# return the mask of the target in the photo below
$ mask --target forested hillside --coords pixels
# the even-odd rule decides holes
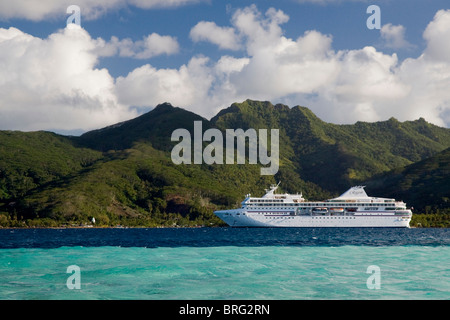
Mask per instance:
[[[219,225],[223,224],[213,214],[214,209],[238,206],[246,194],[261,195],[270,184],[280,181],[282,192],[302,192],[307,199],[318,200],[338,195],[354,184],[366,183],[369,195],[390,196],[402,199],[423,211],[448,210],[450,129],[435,126],[423,120],[400,122],[392,118],[386,121],[373,123],[358,122],[352,125],[337,125],[324,122],[314,115],[308,108],[297,106],[274,105],[269,102],[247,100],[242,103],[236,103],[223,110],[210,120],[166,103],[137,118],[75,137],[62,136],[49,132],[30,132],[0,131],[0,226],[52,226],[90,224],[93,217],[97,226],[127,225],[132,226],[170,226]],[[171,158],[171,150],[177,143],[170,140],[174,129],[184,128],[193,134],[194,121],[202,121],[203,132],[209,128],[217,128],[223,132],[227,129],[280,129],[280,167],[275,176],[260,175],[260,165],[242,164],[237,165],[174,164]]]

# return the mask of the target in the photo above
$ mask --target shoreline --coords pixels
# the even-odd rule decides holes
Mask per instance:
[[[73,226],[67,227],[63,226],[59,227],[45,227],[41,226],[23,227],[1,227],[0,225],[0,230],[9,230],[32,229],[98,229],[195,229],[206,228],[210,229],[219,228],[250,229],[315,229],[380,229],[450,229],[450,227],[430,226],[426,227],[420,226],[411,226],[407,228],[374,227],[283,227],[241,227],[219,226],[158,226],[154,227],[142,226]]]
[[[57,221],[52,221],[47,219],[47,220],[38,221],[34,220],[21,220],[23,221],[13,220],[9,221],[3,225],[0,225],[0,229],[92,229],[90,228],[101,229],[109,228],[111,229],[134,228],[149,228],[153,229],[162,228],[208,228],[229,227],[225,223],[214,221],[191,221],[187,225],[173,223],[173,221],[167,221],[167,223],[150,223],[144,220],[142,224],[136,223],[138,221],[130,221],[129,225],[127,220],[122,224],[104,224],[97,222],[91,223],[90,221],[78,222],[73,221],[69,222]],[[421,213],[423,214],[413,214],[409,229],[410,228],[421,228],[425,229],[432,228],[450,228],[450,213],[428,214]]]
[[[35,226],[17,227],[4,227],[0,226],[0,230],[5,229],[179,229],[186,228],[184,229],[205,228],[215,228],[228,227],[226,226],[158,226],[154,227],[142,226],[72,226],[66,227],[68,226],[54,227]]]

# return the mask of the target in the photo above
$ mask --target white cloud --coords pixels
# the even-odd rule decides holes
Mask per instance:
[[[387,55],[377,51],[374,47],[366,47],[359,50],[342,51],[335,53],[339,70],[336,77],[325,86],[316,89],[315,94],[312,98],[304,95],[296,97],[305,101],[303,105],[309,106],[323,119],[338,123],[352,123],[356,121],[373,121],[384,120],[392,116],[399,116],[391,106],[392,102],[397,102],[406,97],[410,92],[410,85],[403,83],[397,74],[398,60],[396,55]]]
[[[210,0],[128,0],[129,3],[143,9],[160,8],[166,8],[175,7],[193,4],[204,2],[208,2]]]
[[[381,37],[384,42],[384,47],[394,49],[404,49],[404,48],[408,49],[413,47],[405,38],[405,30],[404,26],[400,25],[393,25],[390,23],[383,26],[380,31]]]
[[[122,57],[129,57],[139,59],[147,59],[164,54],[169,55],[177,53],[179,50],[179,45],[176,39],[170,36],[163,36],[153,33],[134,43],[129,37],[121,40],[114,36],[107,42],[100,38],[97,41],[97,54],[101,56],[111,56],[118,55]]]
[[[311,93],[318,88],[327,84],[335,77],[339,67],[336,60],[331,56],[328,55],[328,45],[332,42],[330,38],[314,31],[310,31],[295,41],[282,37],[278,41],[274,46],[265,46],[259,47],[256,42],[252,44],[254,53],[249,62],[243,69],[241,73],[233,75],[232,80],[239,89],[242,94],[246,92],[253,96],[268,99],[275,97],[279,97],[293,93]]]
[[[75,3],[71,0],[61,0],[57,1],[51,0],[32,1],[26,0],[16,0],[14,1],[0,0],[0,19],[5,20],[5,19],[20,18],[36,21],[58,17],[68,17],[66,10],[69,6]],[[79,0],[76,4],[81,8],[81,18],[89,20],[95,19],[104,14],[108,11],[117,9],[124,6],[127,3],[123,0]]]
[[[317,4],[321,5],[332,4],[338,4],[346,2],[368,2],[368,0],[294,0],[298,3],[302,3],[300,4],[306,3]]]
[[[205,41],[210,42],[217,45],[222,49],[237,50],[240,48],[240,41],[234,29],[230,27],[221,27],[217,26],[214,22],[201,21],[191,29],[190,34],[191,39],[195,42]]]
[[[185,64],[177,68],[160,69],[148,64],[138,67],[125,76],[113,79],[106,69],[96,69],[99,57],[110,55],[130,56],[135,58],[175,52],[179,47],[164,45],[164,50],[157,52],[150,50],[155,43],[175,43],[175,38],[152,35],[135,42],[128,39],[113,38],[109,41],[94,39],[83,29],[61,30],[44,39],[34,37],[14,28],[0,30],[0,128],[5,129],[35,130],[60,128],[66,130],[96,128],[133,117],[130,106],[153,106],[166,101],[209,118],[232,103],[249,98],[307,106],[326,121],[338,123],[352,123],[359,120],[370,121],[385,120],[393,116],[401,120],[412,120],[422,117],[438,125],[450,125],[450,10],[440,10],[423,33],[427,46],[420,57],[399,61],[396,54],[386,54],[370,46],[353,50],[333,50],[332,37],[313,30],[308,31],[296,39],[286,37],[281,26],[290,19],[283,11],[271,9],[264,13],[259,12],[255,5],[234,11],[229,27],[217,27],[219,31],[231,28],[239,38],[245,57],[225,55],[216,60],[203,56],[194,56]]]
[[[431,59],[448,62],[450,61],[450,10],[439,10],[436,14],[433,20],[428,25],[424,33],[424,37],[427,42],[427,47],[424,53],[431,58]]]
[[[275,46],[274,42],[278,43],[283,33],[283,29],[279,26],[289,21],[289,17],[280,10],[276,10],[273,8],[268,9],[264,16],[260,13],[255,5],[252,5],[243,9],[238,9],[234,14],[231,21],[239,34],[246,38],[246,47],[247,53],[251,56],[257,53],[258,50],[262,48],[267,48]]]
[[[132,71],[125,77],[119,77],[116,82],[116,90],[121,103],[136,106],[153,106],[166,101],[170,102],[174,105],[183,107],[194,106],[198,103],[206,98],[206,95],[213,81],[213,77],[207,64],[210,59],[203,57],[193,57],[187,65],[183,65],[178,69],[157,69],[152,66],[147,64]]]
[[[135,6],[142,9],[165,8],[169,8],[204,2],[209,0],[77,0],[76,3],[72,0],[41,0],[37,1],[21,0],[7,1],[9,0],[0,0],[0,20],[4,20],[16,18],[22,18],[34,21],[41,21],[45,19],[49,19],[59,17],[67,17],[66,9],[71,5],[76,4],[81,8],[81,19],[93,20],[98,18],[107,12],[117,10],[129,6]]]
[[[384,120],[394,116],[401,120],[411,120],[423,117],[436,124],[449,126],[448,117],[450,110],[450,94],[447,89],[450,85],[450,10],[438,12],[424,32],[424,37],[427,41],[427,47],[422,57],[399,62],[396,54],[388,55],[371,47],[355,50],[336,51],[332,49],[332,38],[315,31],[309,31],[296,40],[284,37],[280,26],[287,18],[272,19],[270,14],[262,15],[253,6],[237,12],[231,21],[238,31],[247,35],[246,48],[250,58],[241,72],[230,75],[228,86],[234,86],[238,97],[246,95],[251,98],[286,101],[311,107],[319,116],[328,121],[339,123],[352,123],[359,120],[372,121]],[[393,42],[404,38],[404,28],[385,28],[386,34],[390,32],[392,44],[406,46],[406,42]],[[278,17],[284,17],[279,12]]]
[[[118,94],[122,103],[139,106],[169,101],[174,104],[199,113],[206,117],[212,117],[219,109],[229,106],[231,103],[249,98],[260,99],[272,99],[295,93],[310,93],[328,84],[336,77],[339,66],[331,51],[331,37],[312,31],[307,32],[296,40],[286,38],[280,25],[288,21],[289,17],[280,10],[269,9],[263,16],[254,5],[236,11],[232,18],[233,34],[239,35],[249,57],[239,58],[224,56],[215,63],[203,60],[202,66],[194,69],[191,65],[195,58],[187,66],[183,66],[178,69],[157,69],[149,65],[136,69],[125,77],[117,79]],[[214,23],[213,31],[232,30],[216,27]],[[194,27],[194,34],[204,34]],[[200,24],[202,30],[205,25]]]
[[[241,72],[244,67],[249,64],[250,60],[249,58],[236,58],[229,56],[222,56],[215,66],[215,71],[216,69],[217,74],[222,75],[228,75],[228,76],[233,73],[237,73]]]
[[[91,52],[95,49],[96,41],[92,40],[87,32],[81,28],[61,30],[45,39],[36,38],[15,28],[0,29],[0,128],[5,129],[27,130],[58,129],[67,130],[82,129],[86,130],[113,123],[135,116],[126,106],[119,104],[114,91],[114,80],[106,69],[96,69],[97,57]]]
[[[240,73],[245,66],[249,63],[250,59],[246,58],[236,58],[229,56],[223,56],[215,63],[211,62],[209,58],[202,56],[196,56],[191,59],[187,65],[183,65],[177,69],[158,69],[148,64],[134,70],[125,77],[119,77],[116,82],[117,95],[122,104],[137,106],[155,106],[163,102],[167,101],[208,118],[214,116],[218,111],[234,102],[249,98],[247,93],[241,94],[230,80],[230,76]]]
[[[374,121],[387,119],[392,116],[402,120],[412,120],[423,117],[429,121],[442,126],[450,126],[449,118],[450,108],[450,93],[448,89],[450,85],[450,38],[450,10],[442,10],[437,13],[424,32],[424,37],[427,42],[427,47],[419,58],[409,58],[402,62],[398,62],[396,54],[389,56],[370,47],[359,50],[340,52],[340,61],[341,71],[337,80],[324,90],[318,90],[317,95],[312,98],[297,95],[298,99],[305,99],[304,105],[310,106],[314,109],[326,120],[340,123],[345,122],[350,123],[359,120]]]
[[[166,100],[210,118],[220,109],[228,106],[233,102],[244,100],[248,98],[304,105],[308,106],[324,120],[339,123],[352,123],[360,120],[367,121],[385,120],[393,116],[401,120],[411,120],[423,117],[437,125],[449,125],[450,94],[448,88],[450,84],[450,45],[438,51],[437,43],[450,43],[450,11],[439,11],[424,33],[428,46],[421,57],[400,62],[396,54],[386,54],[369,46],[361,49],[336,51],[332,47],[332,37],[313,30],[306,32],[297,39],[286,38],[281,27],[290,18],[280,10],[270,9],[264,15],[253,6],[236,10],[230,22],[234,34],[239,36],[241,43],[247,54],[244,58],[224,56],[216,62],[202,59],[195,69],[190,64],[198,59],[194,57],[189,64],[178,69],[159,69],[149,66],[139,68],[117,81],[121,103],[135,105],[156,104]],[[384,31],[391,36],[392,44],[404,45],[393,40],[403,39],[404,29],[389,25]]]
[[[232,18],[232,23],[239,33],[244,35],[246,49],[249,59],[240,72],[231,74],[228,82],[235,86],[237,95],[258,99],[271,99],[278,98],[295,93],[311,93],[333,80],[339,67],[331,51],[332,38],[315,31],[308,31],[296,40],[286,38],[280,25],[288,21],[289,17],[280,10],[270,9],[263,15],[257,10],[255,5],[236,11]]]

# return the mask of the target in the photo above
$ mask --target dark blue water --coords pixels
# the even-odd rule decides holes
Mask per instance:
[[[159,228],[153,229],[135,228],[115,229],[81,228],[79,229],[0,229],[0,248],[56,248],[66,246],[100,247],[104,246],[127,247],[145,247],[149,248],[166,247],[206,247],[229,246],[247,247],[264,246],[342,246],[346,245],[359,246],[403,246],[407,245],[434,246],[450,245],[450,229],[397,229],[375,228]]]

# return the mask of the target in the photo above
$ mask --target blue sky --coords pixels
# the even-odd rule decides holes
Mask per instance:
[[[450,78],[450,47],[450,6],[448,1],[390,0],[373,1],[357,0],[243,0],[239,1],[201,0],[101,0],[13,2],[0,0],[0,65],[4,66],[0,74],[0,129],[39,130],[52,130],[60,132],[81,132],[129,119],[166,101],[210,118],[223,108],[248,98],[309,107],[323,120],[336,123],[353,123],[357,121],[382,121],[394,116],[400,120],[412,120],[422,117],[435,124],[450,127],[450,97],[446,93]],[[66,21],[69,16],[65,11],[69,4],[80,5],[82,30],[66,30]],[[366,28],[367,7],[374,4],[381,8],[381,30]]]

